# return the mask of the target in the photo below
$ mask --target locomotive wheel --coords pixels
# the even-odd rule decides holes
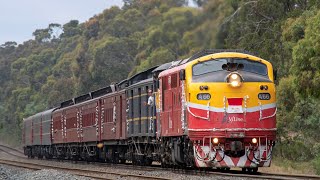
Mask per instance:
[[[152,164],[153,160],[151,159],[147,159],[146,162],[147,160],[146,165],[149,166]]]
[[[121,164],[125,164],[126,163],[126,159],[121,159],[120,162]]]
[[[229,171],[231,169],[228,167],[218,167],[216,168],[220,171]]]
[[[254,167],[256,168],[251,168],[251,172],[253,173],[257,173],[258,169],[258,167]]]
[[[138,163],[136,159],[135,155],[132,155],[132,165],[138,165]]]
[[[222,171],[230,171],[230,167],[226,167],[222,169],[224,170]]]
[[[247,173],[257,173],[258,169],[258,167],[254,167],[256,168],[242,168],[242,172]]]
[[[120,159],[119,160],[119,155],[116,153],[115,153],[113,158],[112,159],[112,163],[117,164],[119,163]]]

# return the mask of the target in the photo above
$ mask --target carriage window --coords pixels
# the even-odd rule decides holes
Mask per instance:
[[[162,87],[163,91],[168,89],[168,77],[164,77],[161,79]]]
[[[171,88],[176,88],[178,83],[177,78],[177,74],[172,74],[171,77]]]
[[[165,94],[165,90],[164,85],[165,84],[164,79],[166,78],[162,78],[161,80],[162,90],[162,96],[161,94],[162,98],[162,109],[164,112],[165,108],[165,96],[164,98]]]

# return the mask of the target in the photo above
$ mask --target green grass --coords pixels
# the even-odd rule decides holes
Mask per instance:
[[[275,157],[272,159],[272,163],[270,168],[260,168],[259,171],[261,172],[280,173],[299,174],[307,174],[312,175],[316,174],[316,170],[313,168],[314,163],[312,161],[302,162],[293,161],[285,159],[279,157]]]

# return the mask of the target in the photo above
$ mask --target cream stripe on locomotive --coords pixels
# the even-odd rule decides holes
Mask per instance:
[[[263,110],[270,109],[270,108],[274,108],[276,107],[276,103],[271,103],[269,104],[262,105],[260,106],[250,107],[246,109],[246,112],[255,112],[261,110],[259,109]],[[199,104],[188,102],[188,107],[195,108],[203,110],[208,110],[208,106],[200,104]],[[220,108],[211,106],[209,106],[209,110],[213,112],[225,112],[225,108],[224,107]]]

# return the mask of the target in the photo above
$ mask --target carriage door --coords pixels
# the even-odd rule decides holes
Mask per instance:
[[[59,117],[61,117],[60,121],[61,125],[61,142],[65,143],[66,141],[66,119],[65,110],[62,110],[61,112],[61,116]]]
[[[172,135],[179,135],[181,132],[181,123],[180,118],[181,120],[181,114],[180,91],[179,84],[178,75],[179,74],[175,73],[171,75],[171,81],[172,107],[172,116]]]
[[[100,98],[97,102],[96,111],[96,115],[95,120],[97,125],[96,129],[97,127],[98,135],[98,141],[102,141],[102,124],[103,122],[101,117],[102,115],[102,105],[101,105],[103,100],[101,99]]]
[[[116,98],[116,110],[115,114],[116,124],[116,139],[120,139],[122,135],[122,109],[121,111],[122,107],[122,97],[121,95],[119,96],[114,97]]]
[[[169,86],[168,93],[169,96],[167,97],[170,99],[168,103],[170,104],[170,107],[168,107],[170,112],[169,115],[168,123],[169,129],[169,133],[171,136],[174,131],[175,120],[174,117],[174,90],[172,86],[173,84],[172,85],[173,80],[172,75],[169,75],[168,78],[168,88]]]

